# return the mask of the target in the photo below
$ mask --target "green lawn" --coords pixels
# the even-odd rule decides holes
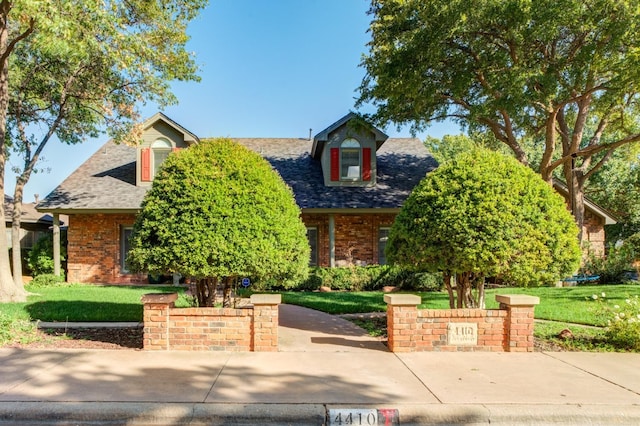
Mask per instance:
[[[495,294],[526,294],[540,297],[540,303],[535,309],[535,318],[563,322],[592,325],[604,325],[599,312],[599,303],[591,297],[595,294],[601,300],[603,291],[606,295],[605,300],[608,304],[620,304],[629,296],[640,295],[640,285],[599,285],[556,288],[552,287],[528,288],[513,288],[493,289],[487,291],[486,302],[487,308],[497,308],[499,304],[495,300]],[[348,313],[383,312],[387,309],[383,299],[384,295],[380,292],[355,292],[305,293],[285,292],[283,296],[283,303],[295,304],[335,314]],[[448,295],[444,292],[429,292],[427,293],[415,293],[422,297],[422,303],[419,307],[423,309],[448,309]]]
[[[30,296],[27,303],[0,304],[0,313],[13,318],[48,321],[140,321],[142,317],[141,296],[146,293],[183,291],[184,287],[118,286],[99,286],[74,284],[48,287],[26,288],[34,294]],[[560,288],[547,287],[526,289],[516,288],[495,289],[487,291],[487,308],[496,308],[495,294],[527,294],[540,297],[541,304],[536,307],[535,318],[564,322],[594,325],[603,325],[598,313],[599,303],[591,299],[595,293],[600,299],[602,292],[606,294],[606,304],[622,304],[627,297],[640,294],[640,285],[610,285],[608,286],[584,286]],[[319,293],[283,292],[283,303],[295,304],[334,314],[374,312],[383,312],[387,309],[381,292],[341,292]],[[416,293],[421,296],[423,303],[419,308],[448,309],[448,298],[445,292],[430,293]]]
[[[142,321],[142,308],[141,299],[142,295],[149,293],[185,291],[183,288],[160,286],[104,286],[72,284],[47,287],[26,287],[27,291],[33,293],[26,303],[12,303],[0,304],[0,314],[19,319],[66,322],[135,321]]]

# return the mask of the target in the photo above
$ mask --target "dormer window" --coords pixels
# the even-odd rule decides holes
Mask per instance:
[[[167,138],[158,138],[151,144],[149,148],[143,148],[141,151],[141,182],[151,182],[160,169],[164,162],[172,152],[178,149],[173,147],[172,143]]]
[[[356,140],[351,138],[343,141],[340,147],[340,158],[341,180],[348,180],[353,181],[361,179],[361,144]]]
[[[369,125],[354,113],[350,113],[314,136],[311,154],[312,158],[321,162],[323,179],[326,186],[347,187],[370,187],[376,185],[376,175],[377,165],[376,152],[388,137],[383,133],[374,127]]]
[[[170,142],[163,138],[155,140],[151,146],[152,152],[152,176],[155,176],[159,170],[162,164],[167,158],[172,151],[172,146]]]

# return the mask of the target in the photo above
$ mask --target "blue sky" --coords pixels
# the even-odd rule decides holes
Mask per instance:
[[[368,0],[211,0],[209,5],[189,27],[190,40],[188,48],[195,53],[202,80],[198,83],[176,83],[171,86],[180,103],[165,109],[164,113],[200,137],[308,137],[310,128],[315,135],[354,108],[357,89],[365,73],[359,64],[369,38],[367,31],[370,21]],[[66,146],[55,141],[45,148],[40,166],[49,172],[34,174],[25,189],[25,202],[33,201],[35,193],[42,199],[108,140],[105,136],[74,146]],[[426,133],[417,135],[422,138],[427,135],[438,137],[461,132],[456,125],[435,123]],[[147,105],[141,108],[144,119],[158,111],[156,105]],[[391,136],[410,136],[409,130],[382,129]],[[7,194],[12,195],[15,178],[8,172],[6,183]]]

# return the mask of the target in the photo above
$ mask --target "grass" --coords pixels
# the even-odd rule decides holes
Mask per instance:
[[[158,286],[105,286],[74,284],[63,284],[49,287],[26,287],[32,294],[26,303],[12,303],[0,304],[0,324],[6,335],[10,323],[19,328],[7,333],[15,335],[34,320],[65,322],[142,321],[142,305],[139,300],[145,293],[172,292],[184,292],[184,287]],[[600,304],[591,297],[596,294],[600,300],[605,292],[607,304],[622,304],[629,296],[640,295],[640,285],[597,285],[557,288],[546,287],[536,288],[508,288],[487,290],[487,308],[497,308],[494,294],[526,294],[540,297],[540,303],[535,310],[535,318],[552,321],[548,323],[537,323],[535,333],[537,337],[571,350],[614,350],[605,340],[602,329],[585,327],[576,324],[601,326],[605,323],[599,309]],[[379,312],[387,311],[383,292],[333,292],[327,293],[283,292],[282,296],[283,302],[307,307],[332,314]],[[421,309],[448,309],[448,295],[444,292],[417,293],[422,299]],[[374,335],[384,335],[383,322],[361,320],[360,325]],[[575,338],[568,340],[561,340],[556,337],[562,329],[570,329]],[[178,306],[188,306],[186,298],[182,297],[177,301]],[[0,344],[3,339],[0,331]]]
[[[495,300],[495,294],[526,294],[540,297],[540,303],[535,309],[535,318],[554,321],[599,326],[604,325],[604,321],[599,312],[599,305],[591,298],[594,294],[601,298],[602,292],[606,294],[607,303],[614,304],[621,304],[629,296],[640,295],[640,285],[598,285],[596,286],[522,288],[514,288],[492,289],[487,291],[486,304],[488,309],[494,309],[499,306]],[[380,292],[350,292],[308,293],[284,292],[283,297],[283,303],[296,304],[329,313],[338,314],[376,312],[383,312],[387,309],[383,300],[384,294]],[[423,303],[418,307],[422,309],[445,309],[449,307],[448,295],[444,292],[431,292],[427,293],[414,293],[421,297]]]
[[[121,322],[138,322],[142,320],[142,306],[140,302],[142,295],[150,293],[183,291],[184,288],[147,286],[100,286],[76,284],[69,284],[46,287],[25,287],[32,294],[26,303],[14,303],[0,304],[0,314],[17,319],[62,322]]]

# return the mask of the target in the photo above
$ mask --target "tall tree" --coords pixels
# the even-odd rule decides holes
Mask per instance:
[[[188,40],[186,26],[206,4],[206,0],[156,0],[100,1],[96,0],[66,1],[34,0],[13,1],[1,0],[0,5],[0,135],[0,198],[4,197],[4,173],[8,151],[21,157],[14,196],[13,230],[13,247],[19,251],[18,237],[24,186],[28,181],[44,148],[54,135],[63,142],[73,144],[105,132],[119,142],[135,143],[139,136],[137,105],[153,100],[161,106],[177,101],[168,88],[171,80],[197,80],[194,58],[185,48]],[[0,238],[0,301],[24,300],[26,296],[21,280],[19,256],[14,254],[14,277],[12,281],[5,241]],[[0,219],[4,224],[4,211],[0,208]]]
[[[599,170],[617,148],[640,140],[638,121],[638,91],[640,83],[640,2],[636,0],[482,0],[471,2],[460,0],[434,1],[410,0],[373,0],[370,12],[373,16],[369,52],[361,62],[367,73],[360,87],[359,104],[371,103],[378,108],[374,118],[383,123],[411,124],[414,130],[423,130],[430,122],[451,118],[472,129],[490,130],[497,139],[508,146],[518,160],[525,164],[531,163],[521,141],[525,135],[541,141],[545,148],[538,169],[544,180],[551,182],[554,170],[561,168],[569,187],[572,211],[581,231],[584,220],[584,190],[587,180]]]

